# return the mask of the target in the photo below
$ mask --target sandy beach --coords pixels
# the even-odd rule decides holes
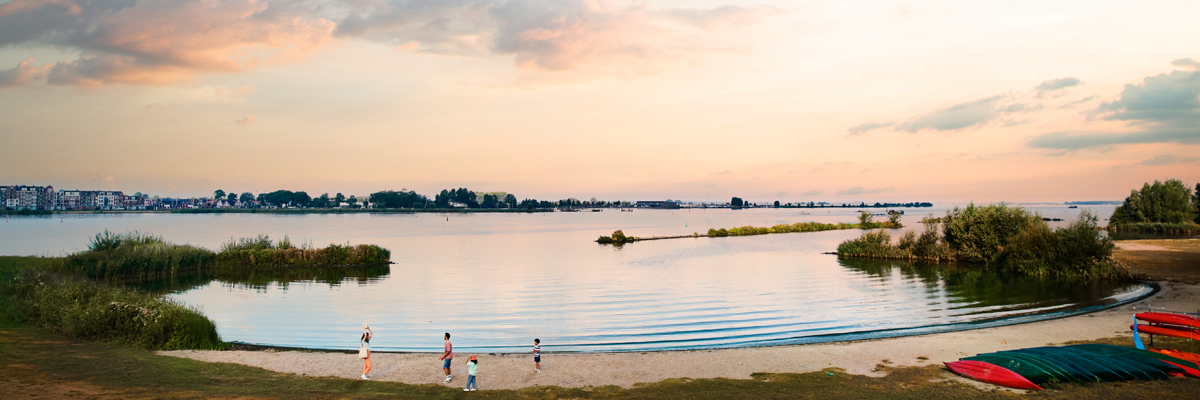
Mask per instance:
[[[527,354],[479,354],[478,382],[483,389],[515,389],[533,386],[579,387],[613,385],[625,387],[672,378],[724,378],[747,379],[755,372],[802,373],[814,369],[839,368],[850,374],[881,376],[886,373],[875,369],[882,363],[894,367],[936,364],[979,353],[1128,335],[1133,313],[1131,304],[1121,307],[1075,317],[993,328],[879,340],[788,346],[667,352],[577,354],[544,354],[542,372],[534,373],[532,356]],[[315,376],[329,376],[358,379],[363,364],[355,354],[293,351],[164,351],[159,354],[211,362],[230,362],[259,367],[274,371]],[[372,357],[374,369],[370,375],[373,380],[394,381],[412,384],[443,383],[438,354],[400,354],[374,353]],[[1170,310],[1190,310],[1200,303],[1200,286],[1163,281],[1161,293],[1135,304],[1165,307]],[[470,354],[456,353],[452,386],[466,385],[465,361]]]

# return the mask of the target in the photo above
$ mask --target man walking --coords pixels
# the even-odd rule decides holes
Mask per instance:
[[[443,360],[443,370],[446,375],[444,382],[450,382],[452,378],[451,371],[451,365],[453,357],[452,345],[450,341],[451,334],[445,332],[444,339],[445,340],[444,347],[444,354],[438,359]]]

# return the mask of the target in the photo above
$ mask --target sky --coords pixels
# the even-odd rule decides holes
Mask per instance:
[[[217,190],[257,193],[281,189],[364,195],[375,191],[407,189],[430,195],[447,188],[510,192],[521,198],[559,199],[728,201],[733,195],[755,202],[823,201],[1046,202],[1122,199],[1145,182],[1178,178],[1193,187],[1200,179],[1200,32],[1194,28],[1200,1],[851,1],[351,0],[0,0],[0,184],[52,185],[59,189],[102,189],[170,196],[206,196]]]

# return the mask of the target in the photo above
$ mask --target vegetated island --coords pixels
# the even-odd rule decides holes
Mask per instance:
[[[276,243],[265,235],[228,241],[218,252],[194,246],[169,243],[157,236],[135,232],[116,234],[106,231],[92,238],[88,249],[62,258],[37,259],[39,266],[31,268],[0,268],[0,310],[17,321],[49,329],[69,337],[157,350],[180,349],[224,349],[231,345],[220,340],[214,322],[196,308],[158,294],[124,288],[117,285],[202,272],[242,272],[364,267],[390,264],[390,251],[375,245],[330,245],[324,248],[314,248],[309,244],[295,245],[286,237]]]
[[[1048,219],[1019,207],[1009,207],[1003,204],[980,207],[972,204],[965,208],[954,207],[943,218],[923,218],[926,230],[919,236],[909,230],[895,244],[887,231],[867,232],[859,238],[840,243],[836,254],[843,257],[920,260],[939,262],[959,262],[1035,276],[1129,280],[1140,278],[1112,258],[1114,245],[1109,235],[1102,235],[1100,230],[1182,234],[1200,234],[1200,183],[1195,193],[1177,179],[1164,182],[1147,183],[1139,190],[1132,190],[1130,195],[1114,212],[1107,227],[1102,229],[1098,224],[1099,218],[1086,208],[1065,228],[1052,229],[1045,223]]]
[[[866,211],[862,211],[859,216],[859,223],[855,224],[847,223],[836,223],[802,222],[791,224],[781,224],[770,227],[761,227],[747,226],[731,228],[709,229],[705,235],[695,232],[690,235],[640,237],[626,236],[622,230],[617,230],[610,236],[601,236],[594,242],[602,244],[622,245],[635,242],[656,240],[705,237],[710,238],[736,236],[746,236],[770,234],[812,232],[852,229],[894,229],[904,227],[900,222],[901,212],[889,213],[887,222],[874,222],[874,215]]]
[[[926,229],[920,236],[909,230],[894,244],[889,233],[883,230],[864,233],[860,238],[845,241],[839,245],[836,254],[840,257],[916,260],[939,262],[959,262],[1034,276],[1114,279],[1123,280],[1135,278],[1130,272],[1111,257],[1114,246],[1111,239],[1101,233],[1097,225],[1099,219],[1086,209],[1067,228],[1051,229],[1039,215],[1019,207],[1010,207],[1004,204],[979,207],[972,204],[965,208],[954,207],[941,219],[928,218],[923,221]]]
[[[1197,183],[1195,191],[1191,190],[1180,180],[1173,179],[1163,182],[1145,183],[1140,190],[1131,190],[1131,194],[1114,210],[1106,230],[1112,232],[1135,232],[1177,234],[1200,234],[1200,183]]]

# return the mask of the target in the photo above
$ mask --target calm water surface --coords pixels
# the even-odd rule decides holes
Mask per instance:
[[[674,235],[747,225],[763,226],[804,221],[853,222],[855,210],[824,210],[758,209],[753,210],[696,210],[531,214],[309,215],[287,216],[260,214],[173,215],[169,214],[90,215],[9,218],[4,221],[0,255],[61,254],[84,249],[89,236],[101,230],[154,232],[171,241],[216,249],[225,240],[262,233],[314,243],[375,243],[392,250],[393,266],[326,273],[299,270],[285,276],[190,276],[155,285],[172,289],[174,298],[204,308],[226,340],[307,348],[356,348],[360,324],[369,322],[378,334],[371,347],[387,351],[440,351],[442,332],[451,332],[460,352],[523,352],[537,336],[548,351],[622,351],[754,346],[904,335],[1019,322],[1063,316],[1127,302],[1151,293],[1150,286],[1100,283],[1062,283],[981,273],[952,267],[906,263],[845,260],[819,253],[835,250],[839,242],[862,234],[858,230],[745,237],[662,240],[615,247],[591,242],[619,228],[633,236]],[[1048,218],[1071,218],[1079,211],[1060,207],[1034,208]],[[910,210],[904,221],[918,231],[920,215],[945,209]],[[1094,210],[1103,217],[1112,213],[1109,207]]]

